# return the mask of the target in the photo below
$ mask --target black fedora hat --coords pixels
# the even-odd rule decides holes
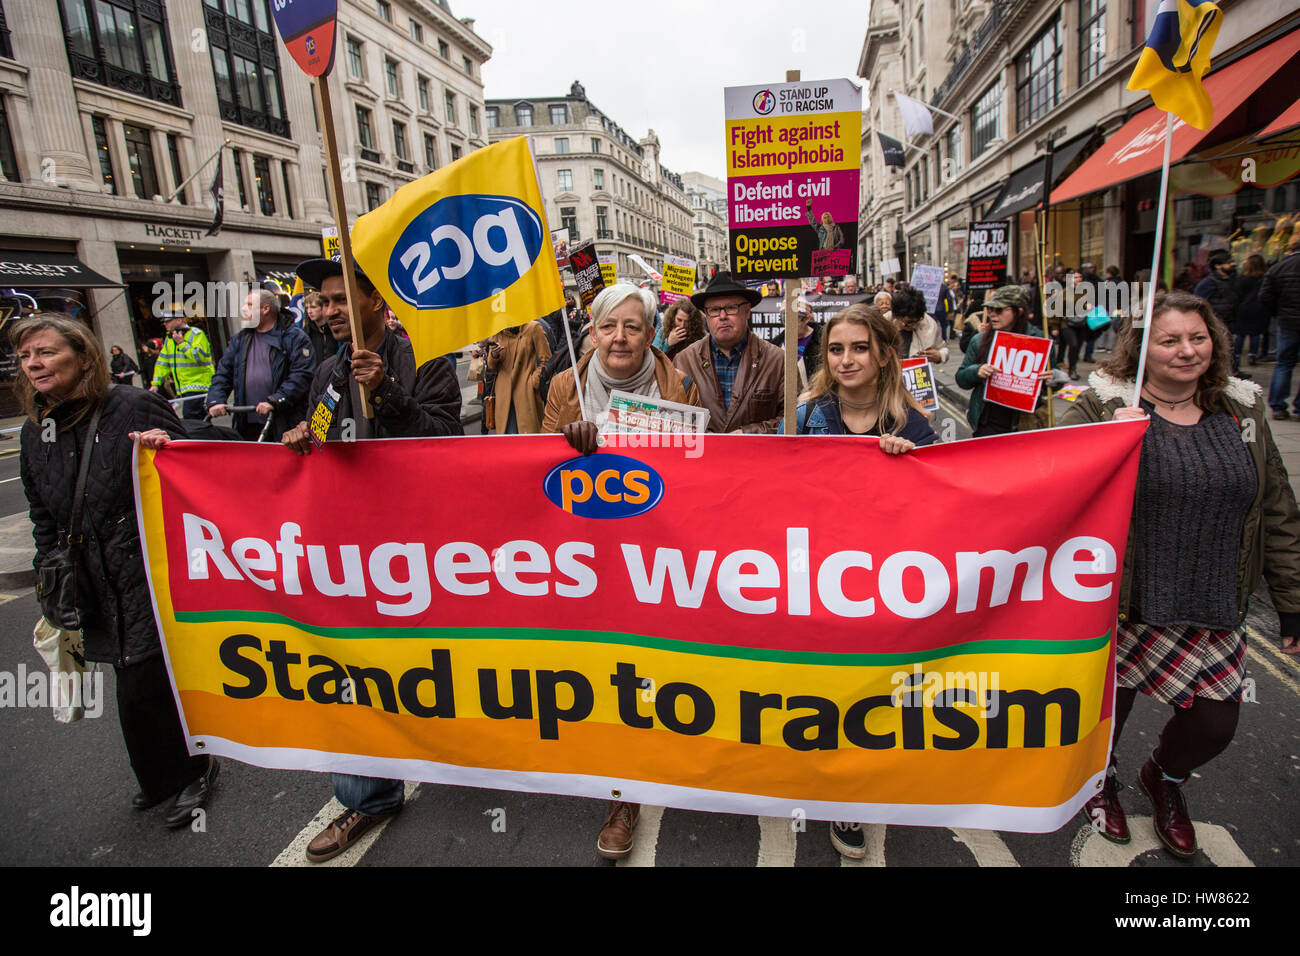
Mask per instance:
[[[302,261],[296,268],[296,272],[306,285],[319,290],[324,279],[333,276],[342,276],[343,272],[341,256],[337,255],[331,258],[315,258]],[[354,273],[369,282],[368,278],[354,260]]]
[[[745,298],[751,306],[757,305],[762,299],[762,294],[759,290],[749,288],[735,281],[730,272],[718,272],[713,277],[705,289],[691,296],[691,302],[699,309],[704,309],[707,299],[718,296],[727,295],[739,295]]]

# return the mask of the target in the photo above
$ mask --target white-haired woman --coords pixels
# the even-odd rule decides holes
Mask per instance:
[[[659,350],[653,348],[655,301],[651,292],[626,283],[604,288],[591,305],[591,338],[595,347],[579,359],[575,374],[573,367],[558,374],[550,385],[542,432],[549,433],[563,432],[570,445],[584,456],[596,453],[598,429],[595,423],[582,418],[577,389],[581,386],[588,417],[607,410],[611,391],[617,389],[642,396],[691,405],[701,406],[698,390]],[[638,804],[612,801],[597,841],[598,854],[608,859],[621,859],[630,853],[639,810]]]

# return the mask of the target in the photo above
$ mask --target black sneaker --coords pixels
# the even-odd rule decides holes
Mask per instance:
[[[833,822],[830,827],[830,838],[833,846],[842,856],[852,859],[863,859],[866,855],[866,847],[865,832],[861,823]]]

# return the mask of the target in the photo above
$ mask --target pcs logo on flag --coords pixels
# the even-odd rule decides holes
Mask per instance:
[[[523,202],[509,197],[464,193],[444,198],[421,212],[409,223],[392,249],[388,265],[389,284],[401,299],[420,310],[457,308],[485,300],[519,280],[527,273],[542,250],[545,232],[537,214]]]

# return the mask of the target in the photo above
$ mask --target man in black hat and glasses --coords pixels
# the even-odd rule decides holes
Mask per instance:
[[[705,314],[709,335],[682,350],[675,358],[675,366],[693,379],[699,390],[701,402],[710,412],[708,431],[718,433],[774,434],[778,432],[783,415],[784,352],[749,331],[750,310],[761,300],[761,293],[737,283],[729,272],[718,272],[704,290],[692,296],[690,301]]]
[[[435,358],[416,369],[411,341],[390,331],[385,323],[386,305],[381,295],[359,269],[355,271],[361,299],[355,305],[364,342],[353,344],[345,286],[340,260],[314,259],[301,263],[296,270],[305,283],[321,289],[323,315],[335,340],[344,344],[337,354],[326,359],[318,368],[309,393],[309,417],[325,395],[337,396],[326,441],[463,435],[460,419],[461,394],[453,363],[446,357]],[[335,796],[345,809],[312,840],[306,850],[307,860],[320,863],[342,853],[371,828],[398,813],[404,801],[404,781],[335,773],[331,775]],[[303,421],[285,434],[281,442],[301,454],[310,454],[309,422]],[[361,384],[369,389],[372,417],[359,416]]]

